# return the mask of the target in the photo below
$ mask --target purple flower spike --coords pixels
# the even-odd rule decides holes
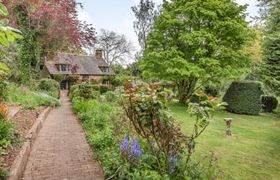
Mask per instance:
[[[177,155],[172,155],[169,159],[170,166],[169,171],[170,174],[174,173],[177,161]]]
[[[142,155],[142,150],[141,146],[136,138],[135,140],[134,138],[133,142],[130,152],[132,157],[133,156],[136,158],[140,158]]]
[[[130,140],[129,135],[127,135],[120,144],[120,150],[121,152],[125,152],[128,151],[130,143]]]

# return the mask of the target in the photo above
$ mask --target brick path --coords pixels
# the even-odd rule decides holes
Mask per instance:
[[[39,180],[43,179],[58,180],[84,180],[93,179],[95,180],[104,179],[101,168],[98,163],[93,160],[91,149],[87,143],[81,126],[72,111],[70,103],[66,97],[62,97],[62,106],[51,111],[43,125],[43,126],[35,142],[28,161],[23,177],[24,180]]]

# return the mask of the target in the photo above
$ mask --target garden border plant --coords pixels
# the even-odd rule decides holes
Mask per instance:
[[[220,108],[224,103],[217,104],[217,98],[208,98],[205,93],[198,94],[200,102],[196,103],[189,103],[189,110],[196,118],[192,135],[187,135],[183,134],[170,112],[168,111],[166,103],[169,95],[167,92],[163,91],[159,83],[156,83],[149,85],[142,83],[135,84],[127,80],[125,88],[125,94],[123,97],[123,107],[129,120],[138,136],[142,138],[144,141],[146,149],[151,153],[156,161],[152,166],[162,176],[169,176],[175,178],[183,178],[192,176],[192,174],[188,171],[190,160],[195,148],[196,140],[206,129],[213,117],[212,112]],[[128,138],[126,136],[121,145],[121,151],[123,151],[123,144],[127,144]],[[179,163],[182,167],[177,167]]]

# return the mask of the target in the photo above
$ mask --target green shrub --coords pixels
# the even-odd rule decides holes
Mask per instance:
[[[239,114],[258,115],[261,110],[262,106],[261,105],[261,96],[263,93],[260,82],[247,81],[243,81],[239,82],[238,81],[234,81],[230,86],[225,95],[223,99],[223,101],[227,102],[228,106],[227,105],[227,110],[231,112]]]
[[[60,94],[60,87],[58,82],[52,79],[42,79],[39,81],[38,88],[39,90],[44,92],[56,98],[59,98]]]
[[[114,92],[110,91],[109,91],[105,93],[105,98],[107,102],[115,102],[117,100],[117,96]]]
[[[100,86],[96,84],[91,84],[92,89],[95,91],[100,91]]]
[[[5,81],[0,81],[0,98],[5,98],[5,97],[7,94],[7,82]]]
[[[100,93],[103,94],[107,92],[108,90],[109,92],[109,87],[106,85],[100,85]]]
[[[4,150],[8,147],[13,143],[15,142],[16,138],[13,128],[13,125],[9,122],[3,119],[0,119],[0,155],[4,153]]]
[[[261,101],[262,101],[263,109],[265,112],[269,112],[270,113],[277,108],[278,104],[278,101],[276,97],[274,96],[262,96]]]
[[[96,93],[99,91],[99,87],[97,85],[93,85],[85,83],[83,83],[81,84],[75,85],[71,87],[70,91],[69,96],[71,100],[74,98],[91,99],[95,99],[99,98],[99,93]]]

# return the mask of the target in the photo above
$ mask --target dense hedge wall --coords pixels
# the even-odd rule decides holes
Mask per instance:
[[[276,109],[278,105],[278,101],[276,97],[272,96],[262,96],[261,101],[262,99],[262,103],[263,107],[262,105],[264,111],[267,112],[271,113],[272,112]]]
[[[261,110],[262,106],[261,101],[261,96],[263,93],[260,82],[247,81],[243,81],[237,82],[239,81],[234,81],[230,86],[225,95],[223,99],[223,101],[227,102],[228,103],[227,110],[234,113],[243,114],[254,115],[258,115]]]

